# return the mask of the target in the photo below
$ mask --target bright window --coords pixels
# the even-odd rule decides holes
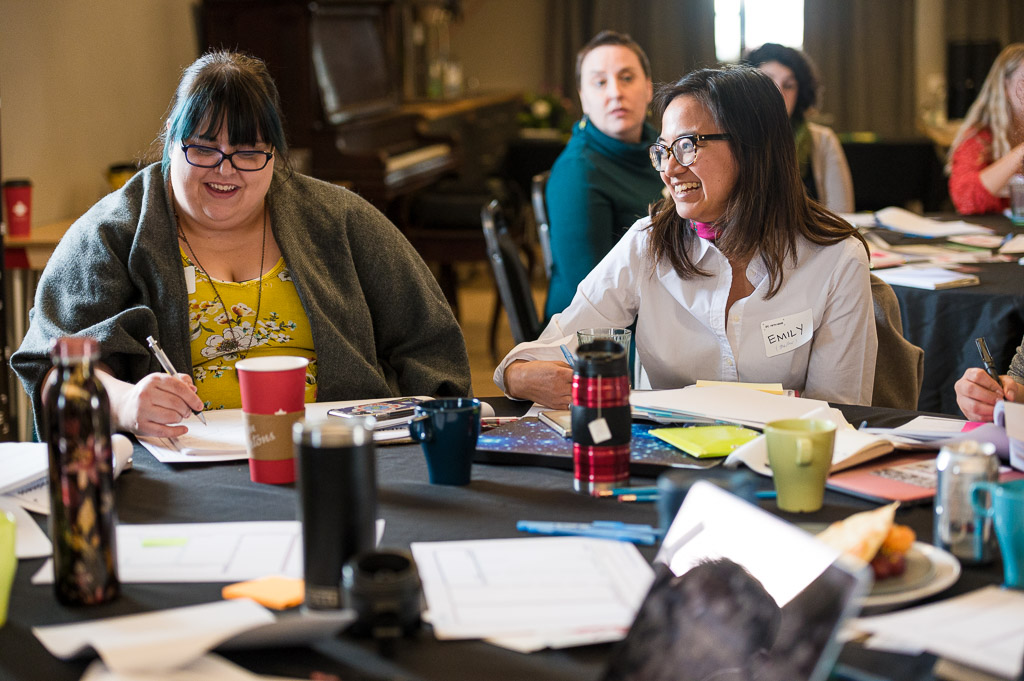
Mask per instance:
[[[715,35],[717,59],[722,62],[736,62],[744,52],[768,42],[775,42],[802,50],[803,32],[803,0],[715,0]]]

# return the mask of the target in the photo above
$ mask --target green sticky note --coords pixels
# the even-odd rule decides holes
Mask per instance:
[[[759,435],[757,431],[740,426],[722,425],[720,426],[704,426],[660,428],[649,430],[650,434],[695,457],[706,458],[726,456],[736,448],[750,441]]]
[[[142,540],[142,547],[158,547],[181,546],[188,543],[188,537],[155,537]]]

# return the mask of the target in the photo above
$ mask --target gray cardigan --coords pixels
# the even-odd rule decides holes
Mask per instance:
[[[404,395],[467,395],[471,391],[468,358],[462,333],[433,276],[407,240],[379,211],[350,191],[312,178],[276,171],[268,195],[272,227],[311,326],[318,367],[318,402]],[[191,360],[186,285],[180,257],[172,204],[158,163],[138,173],[123,188],[106,196],[73,224],[50,258],[37,289],[28,332],[10,362],[32,399],[39,427],[41,383],[51,365],[47,348],[54,337],[86,334],[100,340],[103,361],[116,377],[133,383],[160,369],[144,339],[155,335],[178,371],[191,371]]]

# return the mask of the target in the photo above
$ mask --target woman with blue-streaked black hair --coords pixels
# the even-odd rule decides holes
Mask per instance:
[[[11,362],[34,403],[38,426],[42,393],[51,367],[47,349],[55,337],[84,334],[99,339],[105,371],[100,374],[111,400],[115,428],[137,434],[170,437],[188,432],[180,422],[194,410],[241,406],[234,366],[239,359],[267,355],[297,355],[308,359],[306,402],[411,395],[467,395],[470,389],[468,359],[462,334],[440,290],[421,258],[393,225],[371,205],[348,190],[290,170],[277,88],[262,61],[239,53],[209,52],[185,69],[170,108],[162,136],[163,160],[142,169],[125,186],[102,199],[72,226],[51,257],[38,285],[29,331]],[[147,336],[157,338],[180,375],[165,374],[147,345]]]

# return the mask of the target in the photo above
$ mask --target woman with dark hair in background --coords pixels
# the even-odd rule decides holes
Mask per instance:
[[[606,254],[637,218],[647,214],[649,205],[660,197],[662,186],[659,176],[650,166],[647,150],[658,132],[645,121],[653,92],[649,61],[641,47],[627,35],[611,31],[602,31],[581,48],[576,59],[576,82],[584,116],[573,128],[571,139],[554,164],[545,192],[550,229],[553,265],[544,317],[549,318],[569,304],[580,282]]]
[[[308,359],[306,402],[385,397],[396,395],[467,395],[470,389],[468,359],[462,334],[436,282],[415,250],[383,215],[351,191],[289,171],[278,91],[262,60],[231,52],[210,52],[186,68],[173,99],[163,134],[163,157],[96,204],[71,227],[50,258],[39,282],[27,336],[10,361],[33,400],[38,428],[42,394],[52,365],[47,352],[54,337],[87,335],[99,340],[105,370],[99,373],[110,399],[115,428],[139,434],[170,438],[188,432],[180,422],[194,410],[241,406],[235,362],[247,356],[298,355]],[[147,345],[147,336],[155,336],[180,374],[165,374]]]
[[[852,212],[854,208],[854,193],[850,170],[838,138],[830,128],[807,121],[806,114],[817,102],[820,86],[812,64],[805,54],[793,48],[774,43],[767,43],[748,54],[745,62],[760,69],[771,77],[781,92],[792,124],[801,176],[809,194],[834,212]]]
[[[561,343],[575,348],[575,330],[588,327],[624,327],[636,322],[636,351],[653,389],[679,388],[703,379],[780,383],[811,398],[850,404],[870,404],[877,348],[866,246],[853,227],[807,197],[799,175],[788,117],[777,87],[764,73],[748,67],[698,70],[661,89],[654,103],[663,123],[658,142],[650,147],[651,159],[670,195],[652,208],[651,216],[638,221],[584,280],[568,308],[554,316],[538,340],[516,346],[495,370],[494,381],[510,396],[563,410],[570,401],[572,369],[561,360]]]

